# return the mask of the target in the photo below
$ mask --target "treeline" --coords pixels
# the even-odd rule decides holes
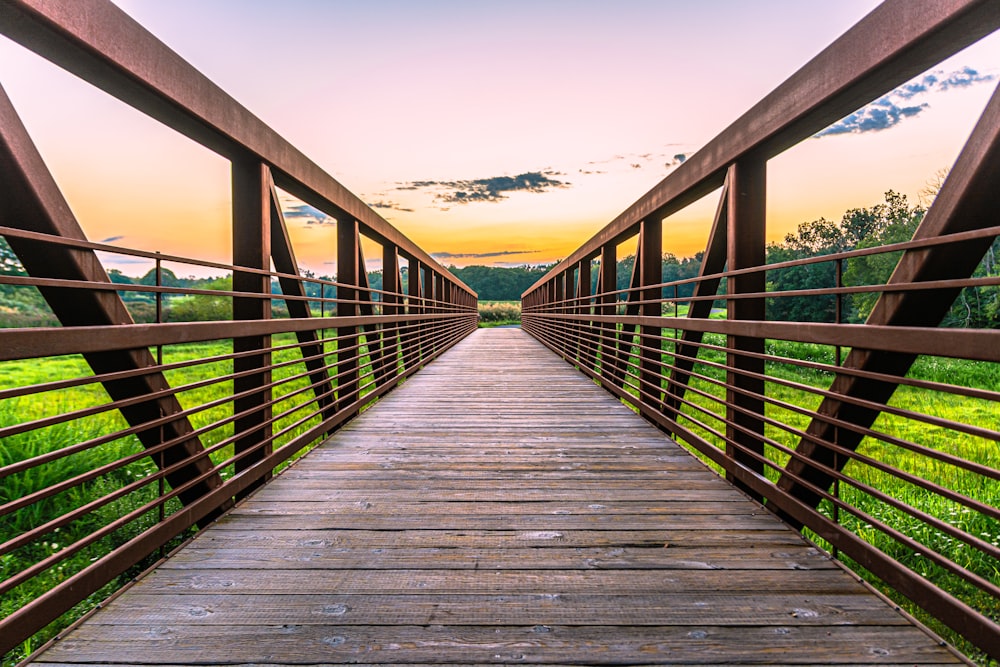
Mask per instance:
[[[910,240],[926,211],[921,206],[910,206],[905,196],[889,190],[883,202],[871,207],[848,210],[837,223],[823,218],[802,224],[780,242],[767,245],[768,265],[883,245]],[[478,294],[481,301],[519,301],[521,294],[549,270],[551,266],[527,266],[515,267],[472,266],[449,269]],[[978,328],[1000,327],[1000,285],[963,288],[944,321],[943,326]],[[0,327],[54,326],[58,324],[37,288],[0,284]],[[233,316],[230,296],[166,294],[162,300],[165,321],[226,320]],[[766,291],[775,293],[798,290],[828,289],[837,286],[836,263],[831,261],[768,271]],[[767,298],[768,319],[809,322],[834,322],[837,306],[835,295]],[[845,286],[881,285],[888,280],[901,254],[897,251],[843,260],[841,284]],[[232,291],[232,277],[181,278],[165,267],[160,272],[161,285],[188,290]],[[314,314],[334,315],[335,305],[328,300],[336,298],[336,287],[313,282],[334,280],[305,271],[305,290]],[[670,283],[696,278],[701,267],[702,252],[684,259],[665,253],[662,263],[663,282]],[[840,305],[842,322],[864,322],[880,295],[877,291],[843,296]],[[119,292],[136,322],[155,321],[156,297],[153,292],[125,290]],[[0,275],[25,275],[22,267],[5,240],[0,236]],[[993,243],[974,276],[999,276],[1000,238]],[[108,273],[114,284],[152,286],[158,281],[154,269],[135,279],[113,269]],[[636,257],[628,256],[616,263],[617,289],[628,289]],[[663,288],[663,298],[683,298],[693,295],[694,282]],[[381,270],[367,273],[370,289],[379,291],[383,286]],[[274,317],[287,316],[287,308],[281,299],[271,302]],[[403,267],[401,292],[408,292],[409,275]],[[598,267],[595,262],[590,293],[596,290]],[[271,286],[272,294],[281,294],[276,279]],[[723,280],[718,292],[724,295],[726,286]]]
[[[838,223],[823,219],[801,224],[795,233],[786,235],[784,242],[767,245],[767,260],[771,264],[909,241],[927,211],[921,206],[909,206],[906,196],[890,190],[885,193],[885,201],[870,208],[858,208],[847,211]],[[990,285],[962,289],[941,325],[948,327],[993,328],[1000,326],[1000,286]],[[813,322],[835,322],[836,296],[828,295],[772,298],[767,300],[768,319]],[[768,272],[767,290],[771,292],[831,288],[837,285],[836,262],[829,261]],[[889,279],[902,253],[892,252],[852,258],[843,261],[842,286],[883,285]],[[876,291],[846,295],[841,301],[841,321],[852,323],[864,322],[881,294]],[[996,239],[975,272],[976,277],[1000,275],[997,259],[1000,254],[1000,239]]]
[[[550,267],[497,267],[472,266],[449,269],[475,291],[483,301],[519,301],[522,292],[539,279]],[[0,327],[24,327],[57,326],[58,322],[41,293],[35,287],[0,284]],[[203,321],[232,319],[232,298],[224,294],[177,294],[165,293],[161,299],[162,319],[166,321]],[[321,284],[335,281],[334,277],[303,271],[304,289],[314,315],[333,315],[335,311],[336,286]],[[178,276],[167,267],[160,269],[159,284],[165,287],[212,292],[232,292],[232,275],[202,278]],[[156,321],[156,292],[130,289],[118,291],[135,322],[146,323]],[[154,287],[157,283],[156,269],[151,269],[140,277],[129,277],[116,268],[108,272],[112,282],[119,285]],[[0,275],[26,275],[19,261],[4,239],[0,236]],[[378,291],[383,288],[382,271],[369,271],[367,277],[374,301],[381,300]],[[277,299],[272,302],[273,317],[285,317],[289,313],[283,300]],[[403,266],[401,292],[407,293],[409,278],[407,268]],[[271,294],[280,295],[281,289],[277,280],[271,280]]]
[[[478,294],[480,301],[520,301],[522,293],[538,281],[552,266],[524,266],[519,267],[503,267],[469,266],[460,268],[449,267],[450,271]]]

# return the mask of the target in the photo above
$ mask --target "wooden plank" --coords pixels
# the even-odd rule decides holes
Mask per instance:
[[[458,530],[532,530],[537,531],[602,529],[625,530],[696,530],[774,530],[782,525],[773,516],[764,513],[754,516],[656,516],[634,515],[527,515],[509,516],[505,514],[487,515],[440,515],[434,519],[434,529]],[[379,516],[303,514],[265,515],[231,513],[219,521],[219,526],[236,522],[238,528],[254,530],[293,529],[308,525],[311,529],[328,530],[364,529],[373,530],[418,530],[429,525],[425,517],[383,515]]]
[[[482,515],[641,515],[645,516],[664,515],[712,515],[713,519],[721,514],[751,516],[761,511],[749,505],[743,500],[731,498],[726,501],[677,501],[669,502],[629,501],[596,503],[587,501],[535,502],[503,499],[473,502],[414,502],[410,501],[382,502],[377,499],[354,502],[319,501],[262,501],[248,502],[233,510],[232,516],[247,514],[268,515],[301,514],[350,514],[404,516],[419,518],[435,515],[477,516]]]
[[[621,486],[617,488],[597,487],[593,489],[565,488],[524,488],[520,486],[514,489],[421,488],[420,498],[428,502],[473,502],[502,499],[510,502],[571,500],[595,502],[615,500],[623,502],[632,501],[678,501],[683,500],[706,501],[721,501],[746,500],[739,493],[729,489],[720,489],[716,482],[680,481],[675,483],[679,488],[653,489],[638,489],[633,486]],[[290,487],[267,489],[253,497],[255,502],[309,500],[314,501],[347,502],[369,501],[375,499],[391,505],[414,499],[413,489],[399,489],[381,482],[382,488],[343,488],[331,490],[328,483],[311,480]]]
[[[466,662],[502,663],[651,664],[664,663],[683,655],[700,656],[706,665],[722,661],[741,661],[745,664],[770,664],[776,657],[791,663],[807,664],[822,655],[860,664],[878,664],[886,661],[922,664],[928,659],[938,661],[941,651],[915,628],[892,626],[788,626],[777,632],[773,627],[679,626],[552,626],[539,624],[523,626],[463,626],[434,624],[425,626],[348,626],[336,625],[224,626],[193,624],[187,627],[169,626],[87,625],[59,642],[57,654],[83,662],[105,662],[108,656],[138,664],[161,664],[184,657],[184,664],[230,664],[235,661],[259,664],[275,660],[304,663],[321,657],[324,664],[364,661],[439,662],[444,654]]]
[[[857,583],[842,572],[799,570],[760,571],[756,570],[720,571],[689,570],[661,571],[569,570],[485,570],[481,571],[425,569],[419,570],[398,569],[361,574],[352,570],[316,569],[305,584],[302,572],[291,570],[258,569],[174,570],[161,568],[144,579],[139,590],[143,592],[175,595],[226,590],[229,594],[252,593],[286,594],[301,591],[304,585],[314,594],[378,594],[405,593],[418,595],[478,593],[485,594],[596,594],[611,591],[667,595],[694,591],[727,592],[757,592],[848,593],[859,590]]]
[[[280,595],[250,594],[241,596],[198,594],[165,598],[159,595],[135,594],[127,608],[116,606],[93,621],[103,625],[153,625],[193,623],[216,625],[326,625],[428,625],[458,619],[465,625],[519,625],[528,617],[536,624],[607,625],[609,608],[629,610],[632,625],[738,625],[761,626],[786,623],[791,618],[801,625],[906,625],[904,617],[885,614],[884,603],[867,594],[779,594],[762,599],[757,593],[727,594],[678,594],[667,597],[648,595],[452,595],[430,596],[396,595]]]
[[[574,547],[664,547],[728,547],[745,554],[754,549],[805,548],[802,538],[782,527],[771,530],[643,530],[552,530],[536,531],[488,530],[398,530],[386,531],[361,529],[347,530],[318,530],[295,528],[284,530],[245,530],[237,523],[214,526],[212,531],[202,535],[186,548],[234,548],[238,544],[249,548],[265,545],[280,549],[300,547],[379,547],[518,548],[545,546]]]
[[[607,394],[517,330],[484,330],[462,342],[241,504],[46,653],[39,664],[254,664],[605,664],[956,664],[955,657],[823,554]]]
[[[281,568],[290,570],[315,569],[387,570],[396,569],[585,570],[667,570],[684,569],[707,570],[806,570],[829,569],[838,567],[816,549],[778,550],[754,549],[742,554],[728,547],[685,549],[667,545],[654,547],[552,548],[471,548],[434,547],[414,548],[302,546],[297,548],[249,547],[240,544],[230,548],[208,547],[187,548],[164,564],[160,569],[260,569]]]

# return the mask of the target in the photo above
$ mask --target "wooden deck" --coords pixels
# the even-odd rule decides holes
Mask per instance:
[[[765,511],[724,482],[617,401],[518,329],[480,330],[357,419],[44,654],[37,664],[477,664],[661,664],[914,665],[957,664],[958,659]]]

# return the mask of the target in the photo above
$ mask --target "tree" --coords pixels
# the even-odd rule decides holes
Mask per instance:
[[[768,264],[798,260],[908,240],[924,215],[924,208],[909,206],[905,195],[890,190],[885,193],[885,201],[870,208],[849,209],[837,224],[823,218],[799,225],[796,234],[787,234],[783,243],[767,245]],[[795,321],[834,322],[836,313],[836,297],[832,295],[773,297],[766,300],[769,319]],[[832,262],[820,262],[769,271],[768,291],[778,293],[787,291],[827,289],[836,287],[836,265]],[[899,259],[896,253],[856,258],[847,262],[844,273],[844,285],[883,284]],[[862,293],[842,300],[841,321],[859,321],[868,316],[879,293]]]
[[[161,267],[160,272],[160,283],[162,286],[175,287],[181,287],[181,282],[170,268]],[[142,277],[137,281],[137,285],[156,286],[156,269],[152,268]]]
[[[877,247],[911,240],[914,232],[923,218],[925,210],[920,207],[909,208],[905,196],[889,191],[886,195],[886,202],[869,209],[855,209],[849,212],[855,225],[867,227],[868,233],[857,241],[855,248],[860,249]],[[883,285],[888,281],[903,252],[890,252],[853,258],[848,261],[844,274],[844,284],[853,286],[870,285]],[[870,314],[879,297],[880,292],[865,292],[852,295],[850,299],[858,319],[865,320]]]
[[[0,275],[25,275],[25,272],[20,261],[4,237],[0,236]]]

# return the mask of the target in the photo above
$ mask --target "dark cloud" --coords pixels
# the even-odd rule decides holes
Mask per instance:
[[[516,176],[501,176],[470,180],[444,181],[423,180],[400,184],[397,190],[432,190],[436,192],[435,200],[446,204],[463,204],[477,202],[498,202],[504,200],[511,192],[527,192],[540,193],[552,189],[570,187],[570,183],[552,178],[556,176],[564,176],[560,172],[548,171],[525,172]]]
[[[888,129],[896,125],[905,118],[917,115],[930,105],[926,103],[915,106],[900,107],[890,97],[886,96],[857,111],[819,133],[817,137],[843,134],[873,132]]]
[[[944,79],[937,82],[941,90],[947,90],[953,88],[965,88],[980,83],[984,83],[996,80],[998,75],[992,74],[981,74],[977,71],[967,66],[961,70],[954,72]]]
[[[893,127],[906,118],[915,116],[930,107],[928,103],[913,105],[904,103],[919,95],[937,91],[941,92],[956,88],[965,88],[970,86],[995,80],[997,76],[993,74],[981,74],[973,68],[967,66],[960,70],[947,74],[942,71],[933,72],[905,84],[827,128],[814,136],[819,137],[842,134],[855,134],[881,131]]]
[[[119,236],[114,236],[103,239],[98,243],[113,243],[121,240],[126,237],[123,235],[117,235]]]
[[[489,258],[513,255],[518,255],[536,253],[540,251],[534,250],[528,251],[499,251],[484,253],[461,253],[439,252],[431,253],[431,256],[438,259],[476,259]]]
[[[311,205],[305,204],[300,204],[283,209],[283,214],[285,218],[304,220],[308,225],[331,225],[336,224],[336,220]]]
[[[395,202],[387,200],[377,200],[379,201],[372,202],[368,204],[371,208],[392,210],[404,212],[414,212],[414,209],[410,208],[406,208],[401,206]]]
[[[672,161],[667,166],[674,166],[679,165],[685,162],[687,158],[687,155],[683,153],[679,153],[674,155]]]

